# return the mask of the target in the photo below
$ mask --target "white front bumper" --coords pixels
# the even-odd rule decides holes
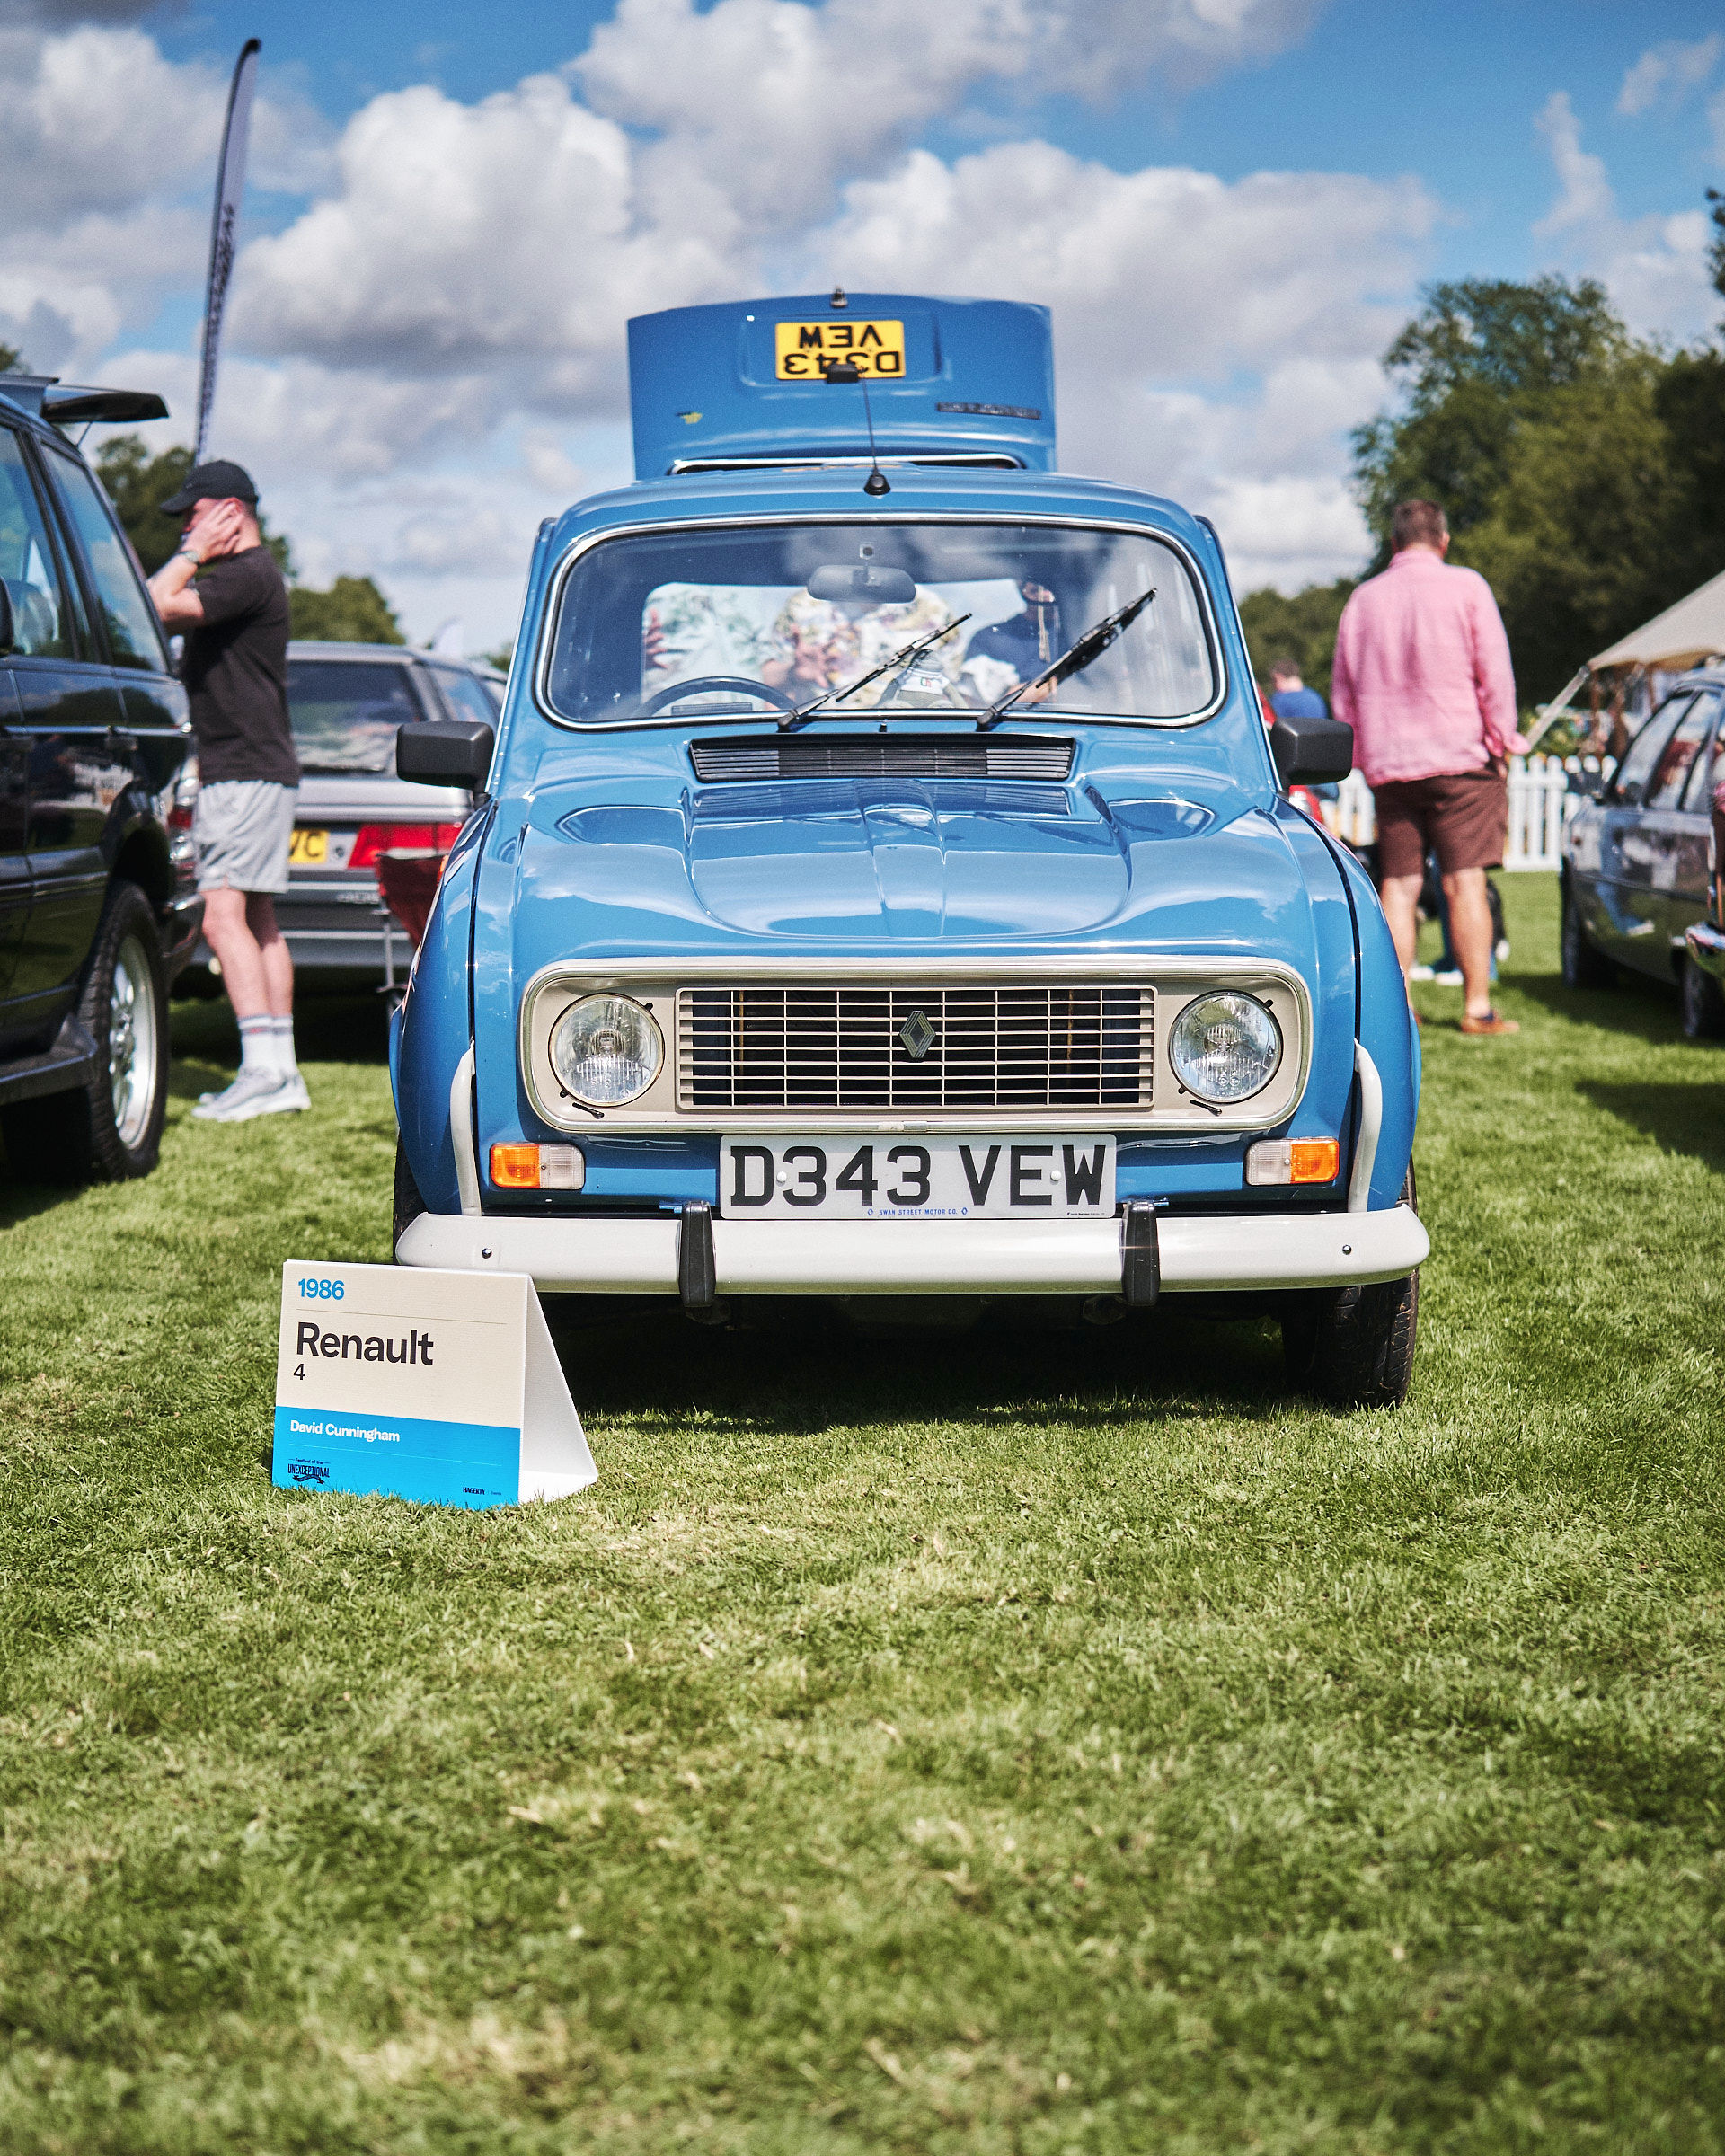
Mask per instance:
[[[712,1221],[718,1294],[1085,1294],[1119,1292],[1122,1275],[1122,1221],[750,1223],[716,1217]],[[1404,1277],[1426,1258],[1429,1240],[1414,1213],[1402,1206],[1375,1213],[1157,1216],[1163,1292],[1262,1290],[1364,1284]],[[417,1267],[529,1274],[545,1293],[677,1294],[679,1222],[670,1215],[652,1219],[480,1217],[424,1214],[409,1225],[396,1247],[397,1263]]]

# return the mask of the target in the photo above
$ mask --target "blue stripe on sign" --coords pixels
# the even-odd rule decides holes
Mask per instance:
[[[520,1433],[517,1427],[277,1406],[272,1479],[277,1487],[333,1489],[359,1494],[390,1494],[414,1500],[478,1508],[519,1502]]]

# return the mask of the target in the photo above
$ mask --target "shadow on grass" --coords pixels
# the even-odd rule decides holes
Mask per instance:
[[[312,995],[298,997],[295,1016],[296,1053],[302,1062],[381,1065],[387,1061],[388,1016],[385,997],[371,994]],[[199,1092],[226,1084],[239,1065],[240,1045],[232,1011],[225,1000],[182,999],[171,1005],[171,1034],[175,1069],[169,1090],[177,1098],[196,1098]]]
[[[753,1436],[811,1434],[833,1427],[942,1421],[1098,1429],[1141,1421],[1147,1416],[1194,1419],[1217,1413],[1266,1419],[1288,1407],[1278,1328],[1269,1321],[1211,1321],[1161,1310],[1104,1328],[1038,1330],[1022,1319],[960,1332],[854,1329],[836,1312],[819,1303],[744,1331],[696,1327],[677,1312],[626,1318],[602,1331],[571,1328],[550,1303],[546,1310],[573,1395],[584,1413],[687,1417]]]
[[[1702,1160],[1715,1171],[1725,1171],[1725,1082],[1690,1084],[1582,1080],[1576,1089],[1595,1105],[1636,1127],[1668,1153],[1685,1154]]]
[[[1675,986],[1621,968],[1616,985],[1607,989],[1582,990],[1567,987],[1560,975],[1506,975],[1506,983],[1560,1017],[1616,1033],[1634,1036],[1653,1045],[1670,1045],[1683,1042],[1678,1003]]]
[[[21,1176],[0,1147],[0,1168],[5,1180],[0,1180],[0,1233],[69,1202],[80,1195],[79,1187],[31,1183]]]

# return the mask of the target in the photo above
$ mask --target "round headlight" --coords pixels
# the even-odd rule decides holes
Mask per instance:
[[[1221,992],[1199,997],[1185,1006],[1174,1024],[1170,1039],[1170,1061],[1181,1084],[1197,1098],[1213,1103],[1235,1103],[1256,1094],[1271,1080],[1282,1057],[1281,1030],[1270,1011],[1254,997],[1234,992]]]
[[[634,1100],[650,1086],[663,1064],[663,1037],[650,1012],[625,996],[601,994],[587,996],[570,1006],[553,1026],[549,1043],[549,1058],[558,1080],[571,1094],[586,1105],[605,1109]]]

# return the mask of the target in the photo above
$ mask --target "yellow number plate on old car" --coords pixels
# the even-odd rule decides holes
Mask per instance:
[[[862,376],[870,378],[899,378],[905,375],[905,332],[902,320],[835,320],[779,323],[776,326],[777,379],[818,379],[835,360],[854,363]]]
[[[290,866],[323,866],[327,862],[329,848],[329,833],[323,829],[296,827],[291,833],[289,855]]]

